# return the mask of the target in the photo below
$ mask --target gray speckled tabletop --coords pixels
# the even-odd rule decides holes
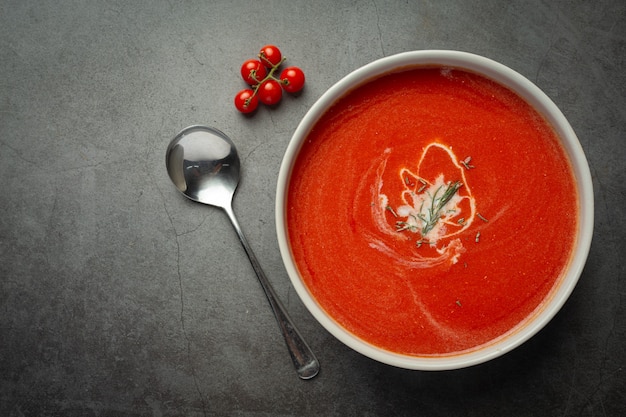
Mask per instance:
[[[4,416],[366,416],[619,416],[626,412],[626,263],[626,136],[626,3],[620,0],[582,1],[265,1],[62,1],[0,0],[0,414]],[[516,69],[544,90],[567,116],[587,153],[595,188],[596,222],[591,254],[576,290],[556,318],[533,339],[497,360],[462,370],[441,372],[408,371],[377,363],[344,346],[315,321],[294,292],[280,258],[274,223],[275,184],[283,153],[301,117],[327,88],[356,68],[383,56],[419,49],[457,49],[484,55]],[[196,123],[212,125],[231,135],[241,153],[244,174],[233,207],[268,277],[322,364],[322,372],[310,382],[297,379],[274,318],[235,233],[223,212],[185,200],[171,184],[163,164],[166,145],[181,128]],[[268,42],[280,46],[289,63],[304,68],[308,83],[299,97],[285,97],[277,108],[261,108],[252,118],[237,114],[231,101],[242,85],[238,67]]]

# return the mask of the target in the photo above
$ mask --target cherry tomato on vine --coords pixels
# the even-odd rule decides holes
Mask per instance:
[[[276,80],[270,79],[263,82],[258,89],[257,92],[258,97],[261,102],[267,105],[272,105],[277,103],[281,100],[282,96],[282,89],[279,83]]]
[[[241,75],[246,83],[252,86],[259,84],[267,75],[267,69],[259,60],[251,59],[244,62],[241,68]]]
[[[260,61],[266,66],[271,68],[279,65],[282,61],[282,54],[278,47],[271,45],[267,45],[262,47],[259,54]]]
[[[284,69],[280,75],[280,79],[282,87],[284,90],[290,93],[294,93],[299,91],[303,88],[305,81],[305,76],[303,71],[298,67],[293,66]]]
[[[234,102],[236,109],[242,113],[250,113],[254,111],[258,106],[258,98],[251,89],[244,89],[239,92],[235,97]]]

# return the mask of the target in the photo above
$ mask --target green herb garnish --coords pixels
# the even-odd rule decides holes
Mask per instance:
[[[397,214],[391,206],[388,205],[384,208],[387,210],[391,212],[393,216],[397,218],[398,216]]]
[[[474,166],[470,164],[472,158],[469,156],[465,158],[461,163],[467,170],[475,168]]]
[[[427,216],[425,216],[420,213],[419,217],[424,223],[421,232],[422,236],[426,236],[436,225],[440,221],[442,211],[446,205],[463,185],[459,180],[452,183],[448,183],[445,187],[440,185],[432,196],[428,193],[431,199],[430,207],[427,210]],[[442,196],[438,196],[443,189]]]

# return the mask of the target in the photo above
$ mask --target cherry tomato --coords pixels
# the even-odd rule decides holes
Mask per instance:
[[[241,73],[242,77],[247,84],[254,86],[261,82],[267,75],[267,70],[263,64],[259,60],[251,59],[244,62],[241,68]]]
[[[254,111],[258,106],[258,98],[251,89],[244,89],[239,92],[236,96],[234,100],[235,106],[240,113],[250,113]]]
[[[263,64],[268,67],[274,67],[279,65],[282,61],[282,56],[281,52],[277,46],[271,45],[267,45],[262,47],[258,56]]]
[[[298,67],[293,66],[284,69],[280,75],[280,79],[282,87],[284,90],[290,93],[294,93],[299,91],[303,88],[305,81],[305,76],[303,71]]]
[[[261,102],[267,105],[272,105],[277,103],[281,100],[282,96],[282,90],[280,84],[276,80],[270,79],[261,84],[261,85],[257,91],[258,97]]]

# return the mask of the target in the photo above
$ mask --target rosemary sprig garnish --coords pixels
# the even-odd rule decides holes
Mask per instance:
[[[463,185],[459,180],[446,185],[442,195],[438,197],[439,192],[444,188],[444,186],[438,187],[431,199],[431,204],[427,211],[428,216],[420,215],[419,217],[424,223],[421,232],[422,236],[426,236],[436,225],[439,221],[441,216],[441,212],[449,201],[451,200],[458,190]]]

